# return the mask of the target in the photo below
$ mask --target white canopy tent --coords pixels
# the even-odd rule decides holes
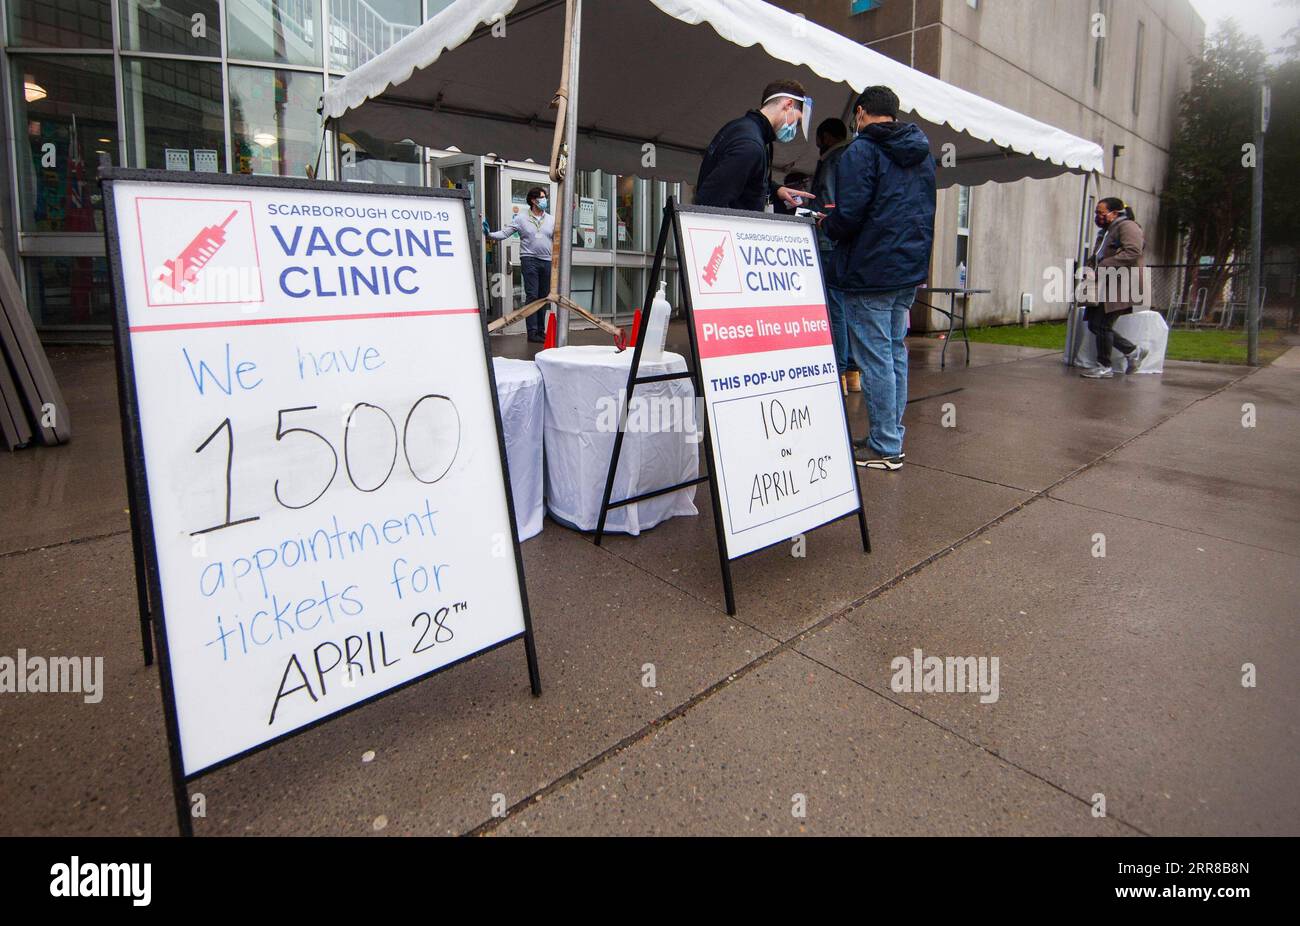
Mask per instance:
[[[939,187],[1100,172],[1104,161],[1100,147],[906,66],[762,0],[595,0],[584,7],[582,0],[456,0],[421,27],[332,86],[322,97],[321,114],[347,131],[389,140],[408,139],[427,147],[491,153],[506,159],[550,163],[552,178],[565,184],[576,166],[675,181],[695,182],[704,150],[722,124],[759,105],[762,88],[774,78],[801,80],[814,101],[813,125],[827,116],[847,117],[858,93],[868,85],[887,84],[898,94],[904,114],[924,128],[939,164]],[[568,300],[572,238],[565,228],[565,210],[557,210],[557,251],[549,296],[492,323],[495,328],[550,303],[557,307],[559,344],[567,340],[569,309],[578,311],[620,339],[622,333]],[[812,169],[817,155],[812,139],[777,146],[775,170]],[[558,132],[551,103],[569,114]],[[563,149],[568,172],[558,167]]]
[[[756,106],[765,83],[786,76],[802,81],[815,101],[813,124],[828,116],[846,116],[856,94],[868,85],[885,84],[896,90],[904,112],[928,134],[937,160],[948,150],[956,163],[939,170],[940,187],[1098,171],[1104,166],[1101,147],[892,60],[841,35],[760,0],[591,0],[583,5],[577,153],[583,167],[694,183],[703,151],[720,125]],[[429,147],[491,152],[507,159],[549,161],[555,120],[550,104],[561,77],[565,0],[458,0],[402,40],[332,85],[322,100],[323,117],[384,139],[409,139]],[[814,166],[817,152],[807,139],[778,147],[776,170]]]

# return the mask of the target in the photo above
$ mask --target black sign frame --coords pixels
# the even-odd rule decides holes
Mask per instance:
[[[412,197],[460,202],[464,212],[471,259],[477,269],[481,256],[470,197],[467,191],[273,177],[101,167],[98,174],[102,193],[106,249],[112,280],[114,339],[128,499],[130,509],[137,582],[145,585],[137,588],[146,665],[151,662],[150,628],[156,638],[160,683],[178,825],[181,835],[193,836],[189,783],[394,693],[515,641],[523,640],[532,696],[539,697],[542,689],[522,554],[517,526],[480,274],[473,272],[487,375],[523,615],[524,631],[382,691],[187,775],[183,765],[159,568],[148,489],[148,475],[142,437],[114,197],[114,182],[121,181]]]
[[[785,542],[781,540],[733,558],[729,554],[721,507],[717,461],[714,455],[708,402],[704,402],[703,420],[696,425],[703,428],[706,474],[693,479],[619,500],[611,499],[633,392],[637,385],[681,379],[691,380],[697,399],[705,396],[691,290],[685,279],[682,258],[685,254],[678,214],[683,213],[713,215],[806,225],[814,225],[810,218],[714,207],[695,206],[683,207],[671,196],[664,207],[659,236],[643,304],[647,321],[657,281],[663,269],[669,233],[673,235],[679,265],[678,272],[679,288],[689,336],[691,357],[686,372],[639,376],[644,337],[638,337],[629,369],[627,384],[621,401],[618,422],[594,542],[600,546],[610,510],[701,484],[709,484],[727,615],[736,615],[736,608],[731,563]],[[808,529],[815,530],[857,515],[865,554],[872,552],[860,481],[855,468],[853,481],[858,503],[856,510],[832,518]],[[846,432],[851,436],[846,404],[841,396]],[[816,257],[818,275],[821,271],[819,253]]]

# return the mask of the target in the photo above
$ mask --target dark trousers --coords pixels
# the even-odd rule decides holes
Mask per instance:
[[[549,291],[551,272],[551,262],[539,258],[524,256],[521,260],[521,269],[525,292],[525,305],[545,296]],[[526,321],[528,337],[538,339],[544,338],[545,332],[547,310],[543,309],[530,315]]]
[[[1104,305],[1087,305],[1085,316],[1088,327],[1097,339],[1097,361],[1101,366],[1110,367],[1113,348],[1117,348],[1125,355],[1131,354],[1137,347],[1112,328],[1117,317],[1131,313],[1131,308],[1107,314]]]

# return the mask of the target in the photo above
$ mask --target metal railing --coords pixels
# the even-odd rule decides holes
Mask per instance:
[[[415,30],[419,25],[390,22],[365,0],[330,0],[326,3],[328,20],[327,28],[329,63],[330,68],[350,70],[360,66]],[[249,0],[284,37],[293,39],[309,50],[318,35],[317,21],[319,8],[317,0]]]
[[[1148,306],[1162,313],[1171,327],[1234,329],[1245,327],[1249,308],[1250,265],[1244,261],[1225,264],[1180,264],[1148,265],[1149,283]],[[1295,263],[1265,262],[1261,293],[1261,326],[1291,330],[1296,326],[1300,289],[1297,284],[1297,267]]]
[[[350,70],[360,66],[415,30],[417,25],[389,22],[364,0],[333,0],[330,4],[330,51],[331,67]]]

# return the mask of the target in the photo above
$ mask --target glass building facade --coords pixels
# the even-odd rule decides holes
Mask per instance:
[[[100,159],[129,167],[455,186],[456,169],[439,170],[439,156],[406,140],[349,135],[345,121],[336,131],[324,132],[317,110],[320,95],[329,84],[404,37],[452,0],[0,0],[4,15],[3,65],[7,76],[5,174],[9,182],[0,194],[0,231],[22,281],[33,316],[47,339],[105,338],[111,321],[101,211],[95,176]],[[591,229],[575,228],[575,297],[605,316],[629,314],[642,300],[660,209],[671,188],[658,182],[585,171],[577,185]],[[490,184],[479,158],[477,205],[496,224],[483,192]]]

